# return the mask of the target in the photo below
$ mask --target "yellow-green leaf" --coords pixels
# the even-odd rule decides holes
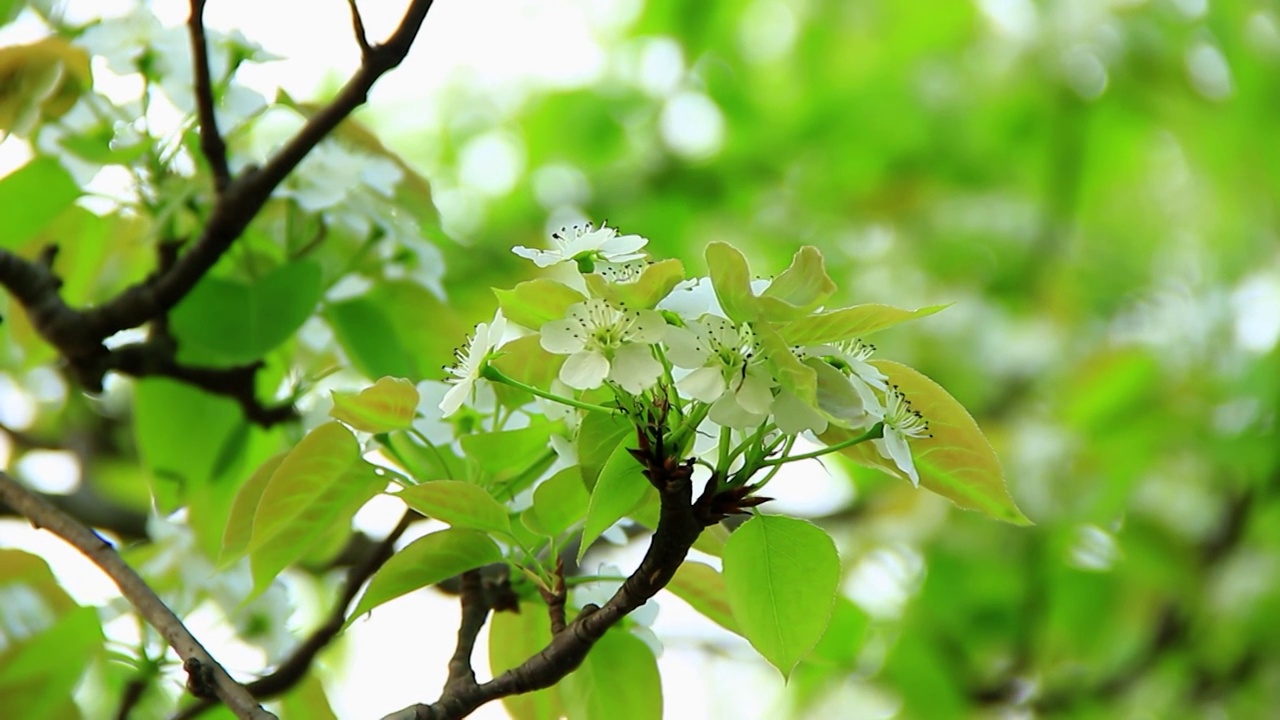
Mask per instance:
[[[536,488],[533,495],[533,505],[525,511],[523,518],[526,527],[539,534],[551,537],[556,537],[584,518],[589,502],[589,497],[578,467],[568,467],[549,478]]]
[[[729,604],[742,633],[761,654],[785,676],[789,676],[796,665],[815,646],[826,630],[839,583],[840,563],[834,543],[825,532],[808,522],[785,517],[760,515],[752,518],[731,535],[725,547],[723,576]]]
[[[286,457],[286,453],[280,453],[261,464],[238,491],[234,500],[223,535],[223,542],[218,564],[224,567],[238,559],[247,551],[251,537],[254,518],[262,496],[271,477]]]
[[[720,573],[708,565],[694,561],[686,561],[678,569],[666,588],[708,618],[730,632],[741,633],[728,600],[724,579]]]
[[[827,274],[821,252],[814,246],[803,246],[793,257],[792,264],[774,279],[761,295],[759,299],[763,317],[770,320],[790,320],[808,314],[835,292],[836,285]]]
[[[607,279],[599,273],[593,273],[583,276],[586,284],[592,295],[632,309],[652,309],[684,278],[684,269],[682,263],[675,259],[666,259],[646,266],[638,278],[632,281],[615,282]]]
[[[414,384],[404,378],[383,377],[372,386],[357,393],[333,391],[333,406],[330,416],[352,427],[366,432],[379,433],[405,429],[411,425],[419,400],[419,394]]]
[[[451,528],[421,537],[393,555],[371,579],[365,592],[347,621],[348,625],[356,618],[381,604],[412,591],[431,585],[480,566],[501,561],[502,555],[498,547],[487,534],[475,530]]]
[[[812,345],[836,342],[862,337],[903,322],[931,315],[945,309],[949,305],[936,305],[910,310],[879,304],[864,304],[803,317],[779,327],[779,333],[789,345]]]
[[[495,533],[509,534],[511,530],[507,509],[482,488],[470,483],[451,480],[437,480],[406,488],[394,494],[408,505],[428,517],[436,519],[458,528],[466,528]]]
[[[547,646],[551,640],[546,606],[539,602],[520,602],[519,612],[495,612],[490,622],[489,639],[489,665],[494,677],[521,664]],[[565,715],[559,684],[533,692],[503,697],[502,704],[514,720],[558,720]]]
[[[361,455],[360,446],[350,431],[337,422],[329,422],[313,430],[285,457],[267,482],[255,514],[248,548],[256,589],[262,590],[276,574],[306,553],[312,545],[335,525],[348,523],[357,510],[384,487],[386,482]]]
[[[706,247],[705,258],[713,288],[722,308],[728,317],[736,322],[755,321],[759,315],[757,299],[752,292],[750,284],[750,270],[745,256],[735,248],[723,242],[712,242]]]
[[[991,517],[1018,525],[1032,524],[1018,509],[1008,492],[999,459],[980,428],[962,405],[934,381],[910,367],[891,361],[878,360],[871,363],[884,373],[928,423],[932,437],[910,439],[909,444],[922,486],[949,499],[960,507],[979,511]],[[872,443],[862,443],[841,451],[859,464],[880,469],[902,479],[906,477],[893,462],[882,457]],[[824,441],[831,444],[853,437],[853,432],[833,427],[821,436]]]
[[[626,438],[617,445],[604,466],[592,491],[584,524],[582,539],[577,558],[579,564],[591,545],[601,534],[619,520],[643,504],[653,487],[644,476],[642,465],[630,454],[629,449],[636,447],[636,438]]]
[[[581,293],[561,283],[548,279],[540,278],[518,284],[513,290],[493,289],[504,316],[510,321],[536,331],[547,322],[565,317],[567,309],[572,305],[586,299]]]
[[[606,632],[591,650],[580,666],[563,680],[560,686],[568,720],[661,720],[663,713],[662,687],[654,655],[643,641],[623,630],[615,628]]]

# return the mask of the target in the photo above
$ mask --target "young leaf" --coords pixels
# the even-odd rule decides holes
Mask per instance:
[[[549,388],[568,356],[550,353],[541,347],[538,334],[532,334],[514,340],[503,345],[497,356],[490,361],[493,366],[506,375],[525,384],[540,388]],[[494,388],[501,400],[510,407],[518,407],[527,403],[532,397],[525,391],[503,384],[495,384]]]
[[[587,299],[581,293],[561,283],[548,279],[540,278],[518,284],[513,290],[493,289],[504,316],[510,321],[533,330],[538,330],[544,324],[553,320],[563,319],[569,306]]]
[[[593,296],[605,299],[617,305],[622,305],[634,309],[653,309],[684,277],[684,269],[682,263],[675,259],[666,259],[646,266],[638,278],[632,281],[612,282],[596,272],[583,276],[587,286]]]
[[[792,264],[778,276],[760,296],[759,301],[763,317],[770,320],[784,321],[807,315],[835,292],[836,285],[827,274],[821,252],[813,246],[803,246],[793,257]]]
[[[238,491],[234,500],[223,535],[223,542],[218,564],[224,568],[242,556],[247,551],[251,537],[254,517],[262,495],[271,477],[286,457],[286,453],[280,453],[260,465]]]
[[[511,530],[507,510],[482,488],[467,482],[448,480],[436,480],[404,489],[394,494],[408,505],[428,517],[439,520],[457,528],[475,529],[486,532],[508,534]]]
[[[533,506],[525,512],[524,518],[526,526],[539,534],[549,537],[555,537],[583,519],[589,504],[589,496],[577,467],[569,467],[558,472],[536,488],[533,497]]]
[[[357,393],[332,391],[333,405],[330,416],[362,431],[376,433],[407,429],[411,425],[419,400],[419,394],[414,384],[403,378],[383,377],[372,386]]]
[[[494,677],[519,665],[545,647],[551,641],[546,606],[535,602],[520,602],[519,612],[496,612],[491,617],[489,635],[489,665]],[[514,720],[558,720],[565,715],[559,684],[529,693],[513,695],[502,698],[503,705]]]
[[[348,626],[355,619],[377,606],[414,590],[437,583],[471,569],[501,561],[502,555],[498,547],[488,535],[482,532],[468,529],[451,528],[423,536],[396,553],[372,577],[365,592],[347,621]]]
[[[359,445],[352,433],[337,422],[330,422],[316,428],[291,450],[272,475],[263,491],[255,515],[248,549],[256,588],[261,590],[282,569],[305,554],[312,544],[335,525],[349,523],[356,510],[386,486],[386,481],[375,473],[374,467],[362,458]]]
[[[563,429],[562,423],[558,422],[542,422],[522,429],[465,435],[459,440],[467,457],[476,462],[488,480],[484,484],[489,487],[508,482],[521,474],[533,464],[553,460],[553,451],[549,450],[550,436]]]
[[[661,720],[663,713],[662,687],[654,655],[643,641],[621,629],[612,629],[605,633],[577,669],[563,680],[560,685],[569,720]]]
[[[929,424],[930,438],[913,438],[908,441],[921,486],[947,498],[962,508],[976,510],[996,519],[1019,525],[1031,524],[1016,506],[1007,489],[998,457],[979,427],[963,406],[935,382],[912,368],[892,361],[872,361],[904,395]],[[869,441],[840,451],[860,464],[879,469],[901,478],[906,478],[892,461],[882,457]],[[821,436],[823,441],[832,444],[853,436],[851,432],[834,426]]]
[[[759,315],[758,301],[752,292],[750,284],[750,270],[744,255],[734,247],[722,242],[712,242],[706,247],[705,258],[714,290],[722,308],[728,317],[736,322],[755,321]]]
[[[755,648],[786,677],[819,640],[827,628],[839,581],[840,564],[835,545],[827,534],[808,522],[784,517],[759,515],[743,524],[729,539],[725,546],[723,576],[730,606],[742,632]]]
[[[685,561],[678,569],[666,588],[705,616],[730,632],[742,634],[728,601],[724,579],[720,573],[708,565],[694,561]]]
[[[10,249],[15,249],[20,247],[73,203],[82,193],[76,182],[57,160],[49,157],[39,157],[0,180],[0,205],[4,218],[4,231],[0,238],[0,246]]]
[[[628,450],[637,446],[634,438],[628,438],[617,445],[607,461],[592,492],[584,524],[582,539],[577,558],[579,564],[592,543],[606,530],[644,502],[647,492],[653,488],[643,474],[641,466]]]
[[[910,310],[879,304],[865,304],[802,317],[779,327],[779,332],[788,345],[815,345],[859,338],[903,322],[931,315],[945,309],[949,305],[936,305]]]
[[[178,360],[225,366],[241,365],[254,362],[289,338],[313,312],[323,292],[321,267],[312,261],[297,261],[282,266],[253,285],[206,275],[174,309],[170,316],[172,329],[178,344]]]
[[[626,417],[619,414],[608,414],[593,412],[586,414],[581,423],[577,438],[578,461],[582,479],[587,488],[594,488],[600,473],[613,451],[626,436],[634,433],[633,427]]]

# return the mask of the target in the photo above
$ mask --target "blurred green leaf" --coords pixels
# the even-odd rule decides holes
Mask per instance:
[[[4,178],[0,178],[0,216],[5,217],[5,227],[0,239],[0,247],[15,251],[67,209],[83,193],[77,183],[55,158],[37,157]]]
[[[490,620],[489,639],[489,666],[494,677],[521,664],[547,646],[551,640],[546,607],[540,603],[524,601],[519,604],[518,612],[495,612]],[[503,705],[514,720],[559,720],[564,714],[560,684],[528,693],[513,695],[502,698]]]
[[[568,720],[660,720],[663,716],[663,693],[657,666],[653,653],[644,642],[622,630],[611,629],[597,642],[580,666],[561,681],[560,687]]]

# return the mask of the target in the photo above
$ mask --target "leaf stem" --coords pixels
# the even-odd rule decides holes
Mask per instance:
[[[765,467],[784,464],[784,463],[816,458],[831,453],[871,440],[883,437],[884,422],[878,422],[863,434],[821,449],[798,455],[787,456],[761,461],[760,466]]]
[[[480,376],[491,381],[498,382],[523,390],[539,397],[572,407],[589,411],[608,413],[614,413],[615,409],[593,404],[562,396],[552,393],[522,382],[510,377],[487,362]]]

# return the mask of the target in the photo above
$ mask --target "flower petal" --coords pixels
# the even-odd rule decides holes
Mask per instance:
[[[915,486],[919,487],[919,476],[914,464],[909,447],[904,436],[891,427],[885,426],[883,438],[875,443],[881,455],[894,461],[898,468],[907,475]]]
[[[554,320],[544,324],[540,330],[540,344],[543,349],[555,354],[570,354],[582,351],[585,345],[581,336],[583,331],[581,323],[571,319]]]
[[[653,385],[662,372],[662,365],[653,357],[651,346],[642,344],[627,344],[617,350],[611,363],[608,376],[629,392],[636,394]]]
[[[628,339],[634,342],[645,343],[655,343],[660,342],[664,339],[668,326],[659,312],[652,310],[639,310],[630,332]]]
[[[760,415],[766,415],[773,400],[770,383],[758,374],[754,366],[748,370],[746,376],[732,382],[737,387],[735,393],[738,403],[749,412]]]
[[[566,360],[559,373],[560,380],[570,387],[577,389],[590,389],[600,386],[610,371],[610,363],[601,353],[584,350],[573,354]]]
[[[726,385],[721,372],[718,367],[702,367],[694,371],[677,382],[677,389],[683,394],[691,398],[707,403],[713,403],[725,393]]]
[[[692,369],[702,367],[706,362],[710,351],[700,342],[697,335],[688,328],[672,326],[667,329],[664,340],[666,347],[666,356],[674,366]]]
[[[786,390],[782,390],[774,399],[771,409],[776,424],[779,430],[785,434],[792,435],[809,430],[819,433],[826,431],[828,422],[819,412],[802,401],[798,396]]]
[[[766,415],[749,412],[740,405],[733,393],[725,393],[720,399],[713,404],[708,414],[708,418],[717,424],[728,427],[744,429],[757,426],[765,419]]]
[[[445,394],[438,406],[442,412],[444,417],[448,417],[452,415],[461,407],[473,385],[474,381],[470,379],[465,379],[453,385]]]

